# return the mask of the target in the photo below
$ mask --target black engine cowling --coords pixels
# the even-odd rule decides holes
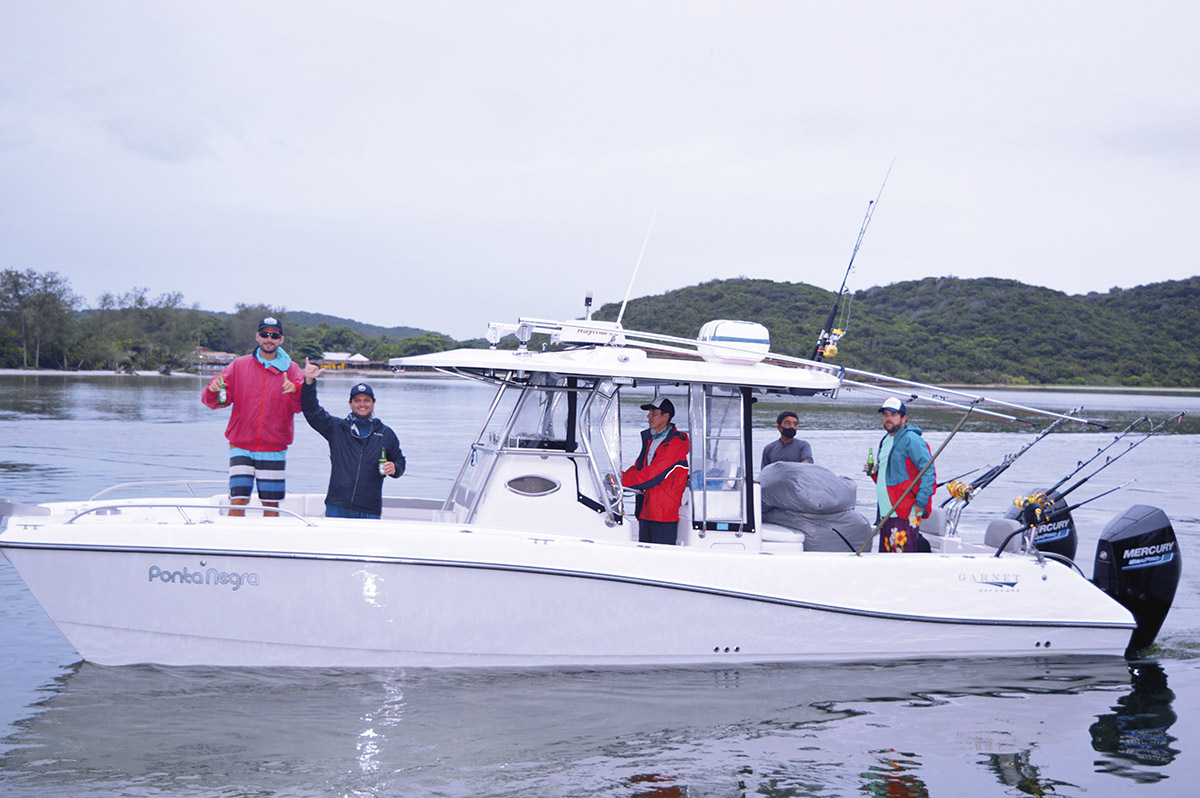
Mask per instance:
[[[1050,503],[1042,518],[1027,517],[1029,508],[1011,507],[1006,513],[1004,517],[1032,525],[1037,522],[1034,543],[1039,551],[1060,555],[1073,562],[1077,551],[1078,537],[1074,521],[1065,499],[1056,491],[1051,491],[1044,494]]]
[[[1093,581],[1099,588],[1130,610],[1138,624],[1131,637],[1125,656],[1131,656],[1154,641],[1170,608],[1180,579],[1182,567],[1181,554],[1174,531],[1166,515],[1161,509],[1144,505],[1135,505],[1107,524],[1097,544]]]

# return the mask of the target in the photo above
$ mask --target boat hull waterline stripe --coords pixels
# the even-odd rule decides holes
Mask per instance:
[[[6,548],[80,552],[131,553],[166,555],[292,560],[337,561],[511,572],[623,583],[676,591],[696,593],[837,614],[910,622],[956,625],[1045,628],[1135,629],[1136,624],[1073,621],[1009,620],[924,616],[856,609],[765,595],[617,575],[520,565],[447,560],[433,560],[399,557],[246,551],[242,550],[185,549],[154,547],[94,546],[66,546],[59,544],[6,543],[0,551]]]

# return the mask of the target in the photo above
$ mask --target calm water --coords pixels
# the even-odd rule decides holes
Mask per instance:
[[[1185,577],[1152,659],[1132,669],[1115,661],[920,662],[882,665],[606,670],[483,671],[104,668],[82,663],[0,557],[0,796],[383,796],[594,796],[1116,795],[1191,796],[1200,773],[1200,577],[1194,563],[1200,539],[1200,507],[1194,489],[1200,454],[1200,398],[1187,396],[1015,393],[1008,400],[1063,410],[1082,404],[1093,418],[1121,427],[1145,413],[1157,420],[1183,408],[1190,417],[1135,450],[1075,492],[1078,501],[1136,478],[1136,482],[1077,511],[1081,566],[1089,572],[1097,534],[1110,517],[1136,503],[1158,505],[1172,518],[1185,560]],[[79,497],[124,480],[224,478],[224,416],[201,407],[193,378],[0,377],[0,497],[38,501]],[[442,497],[491,395],[487,389],[445,379],[376,381],[379,413],[399,434],[411,470],[388,493]],[[1073,432],[1039,442],[971,505],[963,531],[1004,509],[1015,494],[1054,482],[1113,438],[1113,433]],[[796,406],[819,463],[853,476],[879,437],[877,416],[867,400],[860,404],[813,401]],[[971,422],[938,459],[939,479],[995,463],[1030,439],[1007,424]],[[322,492],[328,475],[325,444],[300,421],[289,459],[289,490]],[[951,414],[913,408],[912,417],[936,449],[957,419]],[[643,416],[631,402],[623,411],[627,461]],[[325,379],[322,397],[329,409],[342,408],[349,384]],[[756,410],[762,430],[784,405],[762,404]],[[860,504],[870,507],[871,483],[860,479]]]

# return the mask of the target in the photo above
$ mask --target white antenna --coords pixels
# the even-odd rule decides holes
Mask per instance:
[[[674,148],[671,164],[665,179],[656,204],[640,251],[615,324],[620,325],[652,231],[663,199],[676,165],[682,145],[683,137],[681,132]],[[714,50],[710,49],[703,66],[706,72]]]
[[[646,233],[624,298],[616,322],[619,326],[621,322],[649,240],[660,207],[678,159],[680,144],[677,143],[671,164],[661,190]]]

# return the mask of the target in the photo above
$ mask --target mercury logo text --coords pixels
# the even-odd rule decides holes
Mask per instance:
[[[1174,547],[1174,542],[1169,542],[1156,545],[1128,549],[1125,553],[1125,559],[1132,559],[1163,554],[1172,551]]]

